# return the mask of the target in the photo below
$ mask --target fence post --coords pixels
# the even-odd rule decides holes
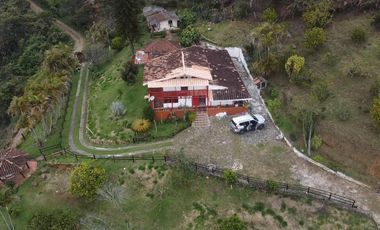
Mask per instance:
[[[247,183],[249,184],[250,181],[249,176],[246,176]]]
[[[328,199],[330,200],[332,196],[332,194],[331,192]]]
[[[155,163],[155,160],[153,155],[152,158],[153,163]]]
[[[93,155],[93,159],[96,159],[96,157],[94,153]]]
[[[289,188],[289,186],[287,182],[286,184],[286,190],[290,189]]]
[[[39,150],[45,161],[47,161],[47,160],[45,155],[41,149],[39,149]]]
[[[79,161],[78,158],[77,154],[73,153],[75,157],[77,162]]]
[[[132,156],[132,160],[134,164],[135,163],[135,159],[133,154]]]
[[[310,187],[308,187],[307,193],[311,192],[310,191]]]
[[[115,155],[112,155],[113,157],[114,164],[116,162],[115,157]]]
[[[164,157],[164,161],[166,164],[167,159],[165,154]]]
[[[355,201],[356,203],[355,199],[352,204],[352,208],[355,208]]]
[[[197,164],[195,164],[195,170],[197,173]]]

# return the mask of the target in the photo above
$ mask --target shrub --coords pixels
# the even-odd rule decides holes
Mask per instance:
[[[53,230],[72,230],[79,229],[78,224],[78,220],[76,216],[74,215],[72,211],[55,210],[49,213],[45,211],[41,211],[34,214],[33,214],[32,218],[28,221],[28,228],[30,229],[47,230],[55,229]]]
[[[111,107],[111,111],[113,115],[113,116],[118,117],[122,116],[125,112],[125,107],[122,102],[118,101],[114,101],[113,103],[112,101]]]
[[[270,89],[269,94],[269,95],[271,99],[275,99],[279,97],[280,93],[280,90],[278,88],[274,88],[274,87]]]
[[[195,28],[191,26],[187,26],[180,34],[180,42],[182,46],[187,47],[188,47],[195,43],[198,43],[201,37],[201,36],[198,30]]]
[[[189,26],[193,25],[196,21],[197,19],[195,13],[188,9],[186,9],[180,13],[180,24],[181,28],[187,28]]]
[[[342,121],[346,121],[350,119],[351,115],[351,113],[348,109],[344,108],[340,107],[342,108],[338,108],[336,114],[336,118],[337,116],[338,120]]]
[[[155,32],[151,33],[151,37],[154,38],[165,38],[166,35],[166,31],[158,31],[160,32]]]
[[[332,6],[331,2],[327,0],[322,0],[324,1],[315,1],[319,3],[310,5],[307,10],[303,13],[303,19],[308,28],[316,27],[320,27],[322,28],[324,27],[329,23],[330,23],[332,18],[332,14],[330,12],[332,8]]]
[[[87,200],[94,200],[97,190],[102,186],[106,179],[105,169],[100,167],[93,166],[88,162],[83,162],[73,170],[71,174],[70,181],[70,189],[71,193],[78,196],[86,199]]]
[[[371,25],[375,27],[376,29],[380,29],[380,13],[376,14],[371,23]]]
[[[273,99],[271,99],[267,100],[267,106],[270,112],[274,114],[275,115],[279,114],[278,113],[278,111],[281,105],[281,101],[277,98]]]
[[[234,171],[230,170],[225,170],[223,173],[223,177],[225,181],[229,184],[231,184],[231,185],[236,183],[238,179],[237,176],[237,175]]]
[[[236,4],[235,10],[234,11],[234,15],[236,18],[240,18],[240,19],[248,17],[250,12],[250,8],[248,2],[244,0],[239,0]]]
[[[320,46],[325,42],[326,38],[324,29],[318,27],[314,27],[310,29],[309,29],[306,31],[304,36],[305,42],[305,46],[308,48],[315,49]]]
[[[325,101],[331,94],[331,93],[329,90],[327,83],[323,81],[320,81],[313,85],[311,89],[311,93],[314,98],[321,102]]]
[[[195,121],[196,117],[196,113],[191,111],[187,111],[185,115],[185,118],[187,122],[191,123]]]
[[[278,182],[270,180],[267,180],[266,184],[266,188],[269,193],[277,193],[279,190],[280,186]]]
[[[380,95],[380,80],[376,80],[371,86],[370,91],[371,95],[374,97],[376,97]]]
[[[331,66],[335,66],[337,62],[337,58],[336,55],[332,54],[331,52],[327,52],[325,55],[324,60],[327,65]]]
[[[268,8],[264,10],[263,15],[263,20],[267,22],[274,23],[278,20],[278,15],[275,9],[273,8]]]
[[[292,55],[294,56],[289,57],[285,65],[285,69],[287,73],[291,80],[297,77],[302,69],[304,65],[305,61],[305,58],[297,55]]]
[[[360,27],[358,27],[354,29],[351,33],[351,39],[354,43],[359,44],[360,44],[364,43],[367,39],[367,35],[365,30]]]
[[[111,47],[112,49],[121,50],[124,46],[124,41],[122,37],[120,36],[116,36],[118,37],[113,38],[111,42]]]
[[[143,112],[143,114],[144,118],[150,120],[148,121],[153,121],[155,117],[155,113],[153,108],[150,106],[146,106]]]
[[[149,130],[149,129],[151,125],[150,121],[146,119],[135,119],[137,120],[133,121],[132,126],[132,130],[133,130],[138,133],[143,133]]]
[[[311,140],[311,147],[313,150],[317,150],[322,146],[323,140],[321,137],[322,136],[316,135],[314,135]]]
[[[228,218],[223,219],[219,224],[218,230],[246,230],[247,228],[247,226],[245,222],[243,222],[236,214]]]
[[[138,72],[138,66],[135,64],[129,61],[125,64],[125,65],[123,70],[121,74],[121,78],[126,82],[129,84],[134,84],[136,81],[137,76]]]
[[[354,66],[350,68],[347,74],[348,77],[350,78],[369,77],[369,74],[363,71],[360,66],[356,65],[354,65]]]
[[[372,106],[371,113],[372,118],[375,125],[379,127],[380,127],[380,96],[377,96],[377,98],[375,98]]]

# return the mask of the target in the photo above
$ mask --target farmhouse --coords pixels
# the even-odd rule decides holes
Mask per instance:
[[[149,29],[150,28],[151,32],[158,32],[168,30],[178,29],[178,26],[179,18],[176,14],[175,11],[168,11],[165,9],[161,7],[155,6],[148,6],[143,8],[143,13],[146,18]]]
[[[147,45],[142,49],[137,51],[134,60],[136,65],[137,64],[145,64],[150,60],[152,59],[166,54],[180,49],[180,47],[179,43],[172,41],[164,39],[156,39],[158,40],[154,40]]]
[[[170,53],[153,59],[146,64],[144,68],[144,83],[148,88],[148,97],[150,101],[150,106],[155,110],[156,120],[163,120],[174,114],[178,117],[182,117],[185,111],[207,111],[208,115],[212,116],[221,112],[225,112],[230,115],[245,112],[244,103],[252,100],[239,75],[228,52],[223,49],[212,49],[199,46],[194,46],[178,50]]]

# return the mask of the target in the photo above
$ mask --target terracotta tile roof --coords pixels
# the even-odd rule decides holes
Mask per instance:
[[[158,39],[151,42],[142,49],[151,56],[150,57],[150,58],[154,58],[180,49],[181,48],[178,42],[171,41],[164,39]]]
[[[208,68],[212,76],[212,80],[209,84],[226,87],[228,89],[220,90],[213,90],[213,96],[214,100],[231,100],[251,98],[230,56],[226,50],[222,49],[212,49],[199,46],[194,46],[175,51],[163,56],[153,59],[144,66],[144,83],[165,78],[170,74],[173,75],[177,73],[180,77],[182,73],[179,68],[183,66],[182,59],[182,52],[186,67],[190,67],[194,66]]]
[[[3,180],[8,180],[12,179],[17,176],[20,172],[22,172],[24,168],[27,161],[26,156],[24,153],[16,149],[7,149],[5,150],[1,150],[0,153],[0,179]]]

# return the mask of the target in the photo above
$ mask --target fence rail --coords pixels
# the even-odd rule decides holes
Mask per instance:
[[[307,196],[341,205],[345,207],[354,208],[358,207],[355,200],[341,195],[320,189],[301,185],[262,179],[260,178],[256,178],[241,174],[236,173],[237,182],[246,186],[259,190],[283,194]],[[90,159],[111,160],[115,162],[118,160],[123,160],[135,162],[138,161],[163,161],[172,166],[184,160],[181,159],[165,155],[143,156],[109,155],[83,154],[79,154],[70,150],[69,148],[64,148],[59,144],[39,149],[46,162],[48,156],[55,155],[58,153],[74,157],[78,162],[80,158]],[[204,164],[188,161],[187,161],[194,171],[201,174],[223,179],[226,169],[219,168],[215,165],[209,164]],[[50,151],[59,149],[60,150],[53,153]],[[48,155],[46,151],[49,151]]]

